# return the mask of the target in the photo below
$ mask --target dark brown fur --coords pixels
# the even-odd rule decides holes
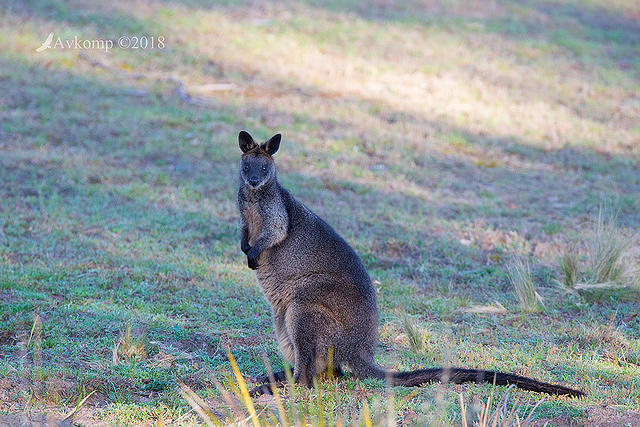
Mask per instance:
[[[424,369],[408,372],[392,372],[383,370],[374,361],[377,338],[378,314],[375,293],[369,277],[358,255],[327,223],[298,201],[278,183],[272,156],[279,148],[280,134],[259,145],[243,130],[239,136],[240,147],[243,151],[238,196],[238,204],[242,220],[241,248],[247,256],[248,266],[255,270],[259,284],[272,309],[275,333],[284,356],[293,364],[294,381],[311,386],[314,377],[326,372],[329,365],[328,354],[333,348],[333,362],[336,374],[342,374],[341,367],[347,366],[357,378],[371,377],[388,380],[392,385],[415,386],[434,381],[459,383],[464,382],[486,382],[500,385],[513,384],[520,388],[553,394],[581,396],[582,392],[562,386],[549,384],[528,378],[500,372],[457,368],[445,368]],[[276,382],[284,381],[284,374],[280,371],[271,379]],[[253,390],[255,394],[269,391],[269,387],[264,385]]]

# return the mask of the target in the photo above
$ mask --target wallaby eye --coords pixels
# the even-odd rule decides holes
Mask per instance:
[[[262,167],[263,172],[266,172],[267,171],[267,167],[265,166]]]
[[[249,168],[248,165],[244,165],[243,168],[244,171],[248,171]]]

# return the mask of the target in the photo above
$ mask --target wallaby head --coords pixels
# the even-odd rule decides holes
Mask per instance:
[[[275,179],[276,173],[275,164],[272,157],[278,150],[281,138],[281,134],[276,134],[268,140],[260,144],[256,143],[250,134],[245,131],[241,131],[238,136],[240,148],[243,152],[241,160],[240,176],[244,185],[253,190],[256,190]]]

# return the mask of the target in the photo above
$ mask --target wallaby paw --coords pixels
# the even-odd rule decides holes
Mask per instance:
[[[253,247],[247,254],[247,263],[249,268],[253,270],[256,270],[258,266],[258,259],[260,255],[261,254],[257,252],[255,247]]]
[[[247,264],[250,269],[255,270],[257,269],[258,265],[258,263],[257,258],[253,258],[247,257]]]

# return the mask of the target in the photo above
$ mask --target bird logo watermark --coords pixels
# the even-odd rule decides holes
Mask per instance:
[[[51,43],[53,39],[54,35],[54,34],[52,31],[47,37],[45,41],[43,42],[41,46],[36,49],[36,52],[41,52],[51,47]]]

